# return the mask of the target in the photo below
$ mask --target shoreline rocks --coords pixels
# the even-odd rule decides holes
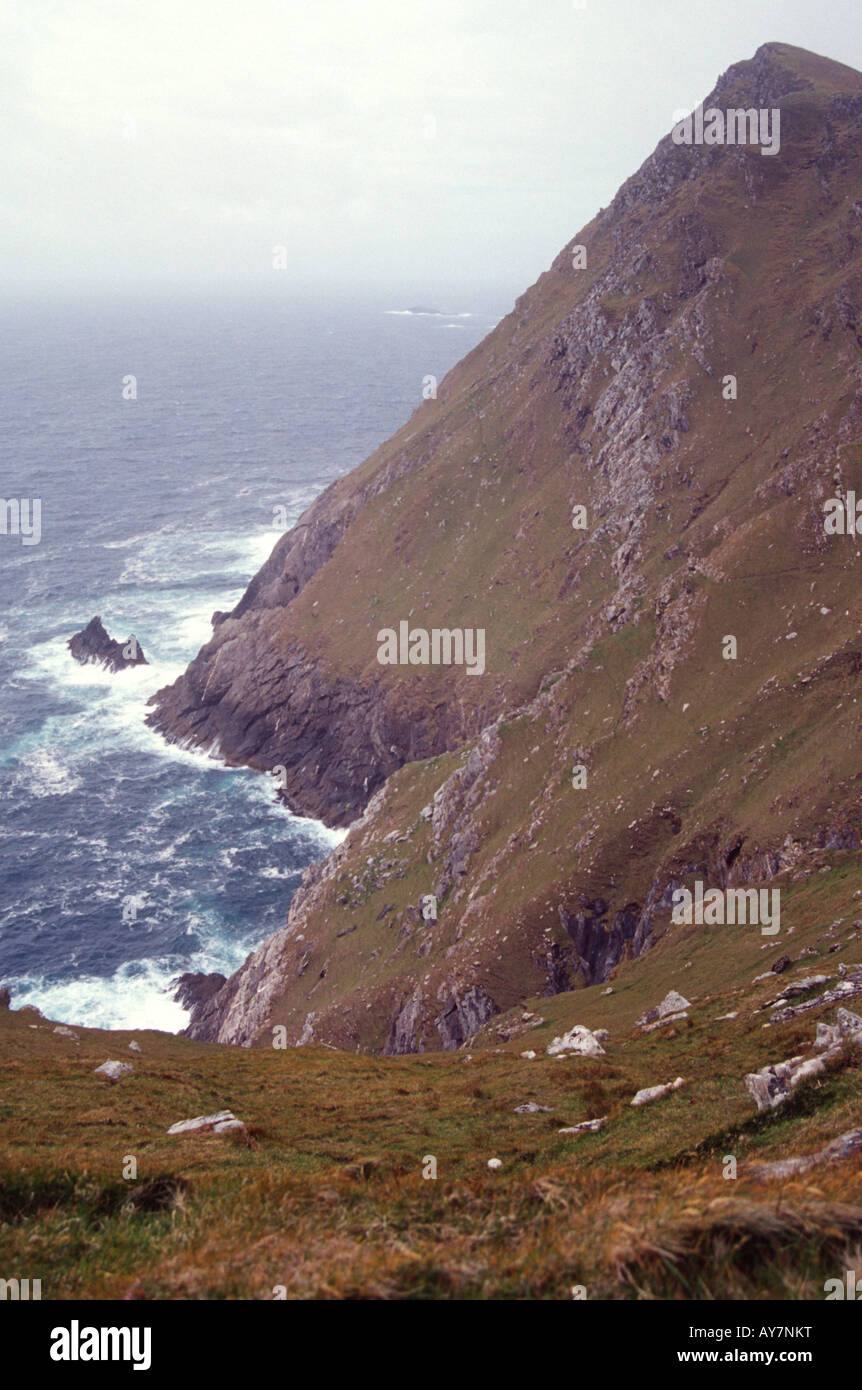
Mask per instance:
[[[100,617],[94,616],[84,628],[70,639],[67,644],[71,654],[80,664],[96,664],[101,665],[116,673],[129,667],[149,664],[137,639],[132,634],[123,643],[112,638],[103,625]]]

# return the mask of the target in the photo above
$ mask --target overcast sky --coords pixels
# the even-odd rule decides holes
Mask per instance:
[[[862,0],[447,0],[41,0],[0,0],[0,188],[0,266],[9,285],[51,295],[60,287],[251,286],[272,276],[273,246],[285,246],[290,282],[403,290],[419,301],[445,287],[487,286],[518,294],[644,160],[681,110],[708,93],[719,73],[769,40],[793,42],[862,69]]]

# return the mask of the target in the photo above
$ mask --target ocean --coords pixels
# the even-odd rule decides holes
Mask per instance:
[[[421,403],[423,377],[442,375],[494,325],[502,306],[457,303],[443,316],[405,313],[396,296],[316,299],[311,293],[241,296],[226,291],[222,297],[168,296],[100,303],[88,299],[0,304],[0,496],[41,500],[41,541],[27,546],[17,534],[0,534],[0,772],[4,806],[0,828],[0,983],[12,987],[13,1007],[33,1003],[47,1015],[84,1026],[179,1030],[188,1018],[168,986],[184,970],[232,972],[261,940],[282,925],[304,867],[325,855],[342,836],[279,805],[267,775],[228,768],[209,756],[168,745],[144,724],[148,697],[179,674],[210,634],[211,613],[232,608],[281,533],[273,527],[277,507],[294,522],[324,486],[362,461]],[[119,640],[134,632],[150,664],[115,674],[74,662],[65,643],[96,614]]]

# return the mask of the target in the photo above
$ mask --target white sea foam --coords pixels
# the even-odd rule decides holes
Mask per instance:
[[[29,794],[40,798],[67,795],[79,788],[82,783],[69,764],[49,748],[36,746],[30,749],[19,759],[18,766],[12,780],[14,786],[26,787]]]
[[[137,1028],[177,1032],[188,1023],[188,1012],[172,999],[168,987],[171,979],[191,965],[180,967],[163,959],[124,963],[111,977],[81,976],[74,980],[53,984],[44,984],[34,976],[11,980],[13,1008],[29,1004],[39,1008],[46,1017],[83,1027],[128,1029]]]

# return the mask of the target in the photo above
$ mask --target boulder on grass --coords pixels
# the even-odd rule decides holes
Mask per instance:
[[[117,1081],[124,1075],[133,1073],[133,1068],[130,1064],[115,1060],[108,1060],[95,1070],[94,1074],[103,1076],[112,1081]]]
[[[600,1056],[605,1055],[603,1048],[591,1030],[583,1025],[575,1025],[569,1032],[556,1038],[548,1045],[546,1050],[549,1055],[556,1056],[571,1054],[590,1056]]]
[[[671,990],[664,998],[659,1005],[645,1012],[637,1021],[636,1026],[643,1028],[661,1021],[669,1020],[682,1015],[691,1006],[690,1002],[676,990]]]
[[[223,1110],[210,1115],[200,1116],[173,1124],[166,1132],[171,1136],[191,1134],[220,1134],[245,1130],[245,1125],[228,1110]]]
[[[677,1090],[685,1084],[683,1077],[677,1077],[673,1082],[644,1088],[638,1091],[630,1103],[633,1107],[641,1107],[663,1097],[673,1091]]]

